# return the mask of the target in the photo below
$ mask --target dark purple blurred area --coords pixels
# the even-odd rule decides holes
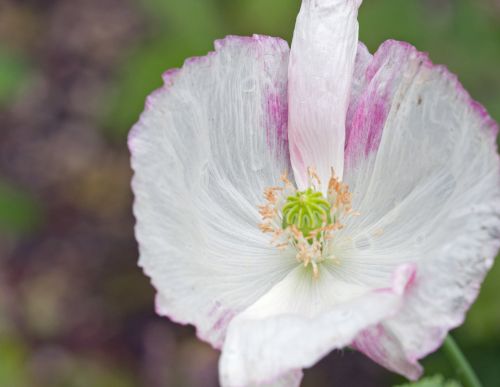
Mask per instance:
[[[216,385],[217,354],[194,337],[192,329],[180,327],[155,316],[153,305],[154,292],[136,264],[138,253],[134,238],[131,204],[129,157],[124,141],[112,141],[104,135],[98,121],[106,104],[106,95],[120,62],[124,60],[129,45],[141,37],[144,19],[136,3],[119,0],[82,0],[78,1],[10,2],[0,3],[0,35],[10,50],[22,52],[36,69],[27,89],[1,113],[0,166],[3,177],[27,191],[39,205],[39,224],[27,233],[3,235],[1,241],[2,309],[2,329],[11,346],[19,345],[22,356],[20,375],[7,376],[3,382],[29,386],[141,386]]]
[[[137,265],[138,252],[133,230],[131,179],[126,134],[141,110],[145,95],[159,85],[162,70],[181,65],[183,56],[201,55],[209,50],[211,39],[230,33],[250,33],[254,22],[257,32],[291,36],[298,0],[288,6],[284,0],[276,3],[270,12],[278,24],[260,18],[260,14],[243,1],[183,1],[83,0],[0,0],[0,73],[0,138],[0,386],[33,386],[37,387],[86,386],[217,386],[217,351],[197,339],[193,328],[180,326],[154,314],[154,291]],[[387,386],[394,377],[359,354],[347,350],[332,354],[306,373],[304,386]],[[498,20],[498,3],[485,1],[481,6]],[[493,103],[500,100],[498,90],[482,94]],[[412,1],[426,7],[434,7],[427,1]],[[379,0],[380,7],[392,2]],[[440,7],[454,2],[439,1]],[[199,26],[198,18],[208,24]],[[500,342],[500,334],[493,339]]]

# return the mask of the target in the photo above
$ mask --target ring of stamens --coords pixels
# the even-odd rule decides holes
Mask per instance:
[[[342,228],[344,219],[353,213],[351,206],[351,194],[347,185],[337,179],[332,169],[326,197],[322,194],[320,178],[313,168],[308,168],[309,186],[306,190],[300,191],[289,181],[285,173],[281,178],[282,185],[266,188],[264,194],[267,203],[259,207],[259,212],[262,218],[262,222],[259,226],[262,232],[272,234],[271,243],[279,249],[293,248],[296,252],[296,259],[306,267],[311,266],[314,278],[319,277],[319,264],[326,259],[338,260],[328,252],[327,245],[334,238],[334,232]]]

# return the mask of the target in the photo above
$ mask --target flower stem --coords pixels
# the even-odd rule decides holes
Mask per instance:
[[[443,344],[443,349],[447,356],[449,360],[453,365],[457,374],[462,380],[464,387],[482,387],[482,385],[473,369],[457,344],[450,334],[448,335]]]

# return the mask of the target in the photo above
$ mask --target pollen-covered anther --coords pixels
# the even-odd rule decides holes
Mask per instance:
[[[284,189],[281,187],[267,187],[264,192],[264,196],[269,203],[274,204],[277,202],[278,198],[278,193]]]
[[[328,199],[332,204],[332,209],[338,212],[340,211],[346,214],[352,213],[352,194],[349,190],[349,186],[347,184],[343,183],[337,178],[332,167],[331,172],[331,176],[329,181],[327,195],[328,193]]]
[[[316,189],[314,190],[321,191],[321,180],[315,168],[311,167],[307,167],[308,177],[308,182],[310,187],[314,188]]]
[[[280,181],[284,184],[284,188],[287,189],[295,189],[294,185],[292,184],[288,178],[288,176],[287,171],[280,176]]]
[[[267,223],[260,223],[259,225],[259,229],[264,233],[271,233],[275,232],[275,230],[272,226],[271,224]]]
[[[259,213],[264,220],[272,219],[277,215],[277,211],[276,208],[273,207],[268,205],[263,205],[265,206],[259,206]]]

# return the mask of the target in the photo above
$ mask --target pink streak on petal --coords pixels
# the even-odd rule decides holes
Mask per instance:
[[[398,68],[389,62],[394,54],[392,49],[393,41],[386,41],[375,53],[363,76],[366,87],[357,100],[350,101],[350,120],[347,121],[345,155],[346,168],[352,168],[359,158],[367,157],[371,153],[377,150],[381,140],[384,125],[392,105],[394,94],[397,88]],[[396,59],[405,60],[414,49],[409,44],[403,43]],[[392,73],[386,74],[391,69]],[[363,60],[358,56],[357,60]]]
[[[383,127],[387,118],[390,106],[390,101],[386,95],[377,95],[376,92],[371,92],[364,95],[358,106],[356,113],[354,115],[351,125],[346,134],[346,146],[345,150],[346,156],[346,167],[350,167],[353,154],[362,150],[364,155],[367,156],[372,152],[377,150],[381,139]]]
[[[417,51],[410,43],[388,40],[382,44],[373,57],[372,61],[366,68],[365,73],[360,76],[364,78],[365,90],[360,95],[350,101],[346,130],[345,160],[346,168],[352,168],[360,157],[366,157],[378,150],[382,136],[384,125],[390,111],[399,107],[393,101],[397,86],[397,78],[400,72],[399,67],[390,61],[399,61],[401,66],[405,66],[410,57],[419,58],[421,67],[438,69],[442,74],[446,78],[455,86],[457,94],[462,96],[467,102],[471,108],[484,122],[484,126],[490,129],[492,136],[497,137],[499,129],[498,124],[494,121],[483,106],[472,98],[459,81],[456,75],[450,72],[445,66],[433,64],[427,53]],[[382,78],[383,84],[379,79],[378,75],[388,71],[394,71]],[[355,58],[359,62],[366,59],[359,55]],[[357,67],[363,65],[357,63]]]
[[[276,134],[278,138],[288,144],[288,135],[287,131],[288,117],[288,103],[286,95],[279,94],[275,93],[270,93],[267,97],[267,111],[269,120],[267,128],[267,134],[268,138]]]
[[[282,149],[286,153],[286,157],[289,161],[288,136],[288,98],[287,81],[274,82],[276,83],[265,92],[265,105],[264,109],[267,114],[262,125],[266,128],[267,143],[271,149],[276,149],[276,141],[278,144],[278,149]],[[252,39],[260,41],[272,41],[273,44],[286,45],[288,48],[288,44],[280,39],[272,38],[266,36],[254,35]],[[283,58],[285,63],[288,59],[288,50]],[[264,57],[264,61],[267,59]]]
[[[358,46],[355,61],[353,77],[353,81],[351,87],[351,92],[348,110],[346,118],[346,130],[348,130],[352,125],[353,116],[357,109],[358,103],[362,94],[367,87],[366,72],[367,68],[372,61],[373,57],[368,50],[368,49],[362,42],[358,42]]]
[[[397,268],[393,276],[392,283],[392,287],[396,293],[402,295],[410,291],[414,285],[416,280],[417,268],[416,264],[408,264],[402,265]]]
[[[403,374],[409,379],[414,381],[419,379],[423,373],[423,369],[416,359],[405,359],[401,349],[397,344],[396,339],[390,336],[382,324],[379,324],[374,327],[368,329],[360,333],[352,345],[353,348],[363,353],[377,363],[390,370]]]

